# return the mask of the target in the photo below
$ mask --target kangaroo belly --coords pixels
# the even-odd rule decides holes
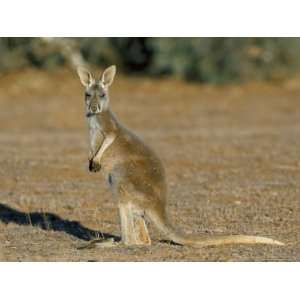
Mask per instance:
[[[124,201],[135,201],[133,202],[149,206],[157,205],[158,202],[165,206],[166,192],[166,186],[164,172],[160,166],[155,166],[151,165],[151,162],[143,161],[124,160],[114,164],[111,168],[107,168],[107,164],[103,169],[103,174],[108,185],[112,192],[119,194],[119,196],[127,198]]]
[[[149,199],[164,199],[166,191],[165,174],[164,169],[160,160],[155,153],[131,132],[125,131],[123,135],[116,138],[116,140],[107,149],[103,156],[101,164],[103,173],[109,186],[114,190],[122,190],[133,197],[138,196],[143,196]]]

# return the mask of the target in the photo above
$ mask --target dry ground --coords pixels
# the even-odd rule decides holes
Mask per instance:
[[[258,245],[236,245],[197,249],[172,245],[160,241],[163,237],[150,225],[153,243],[151,247],[130,248],[122,247],[78,250],[77,246],[92,238],[120,234],[117,206],[100,174],[90,174],[87,169],[88,140],[83,110],[82,88],[74,72],[66,70],[48,72],[26,70],[0,77],[0,260],[13,261],[293,261],[300,261],[300,162],[299,158],[300,140],[300,82],[296,80],[278,84],[252,84],[221,87],[183,83],[178,81],[117,77],[111,93],[113,109],[120,120],[144,138],[160,155],[167,170],[169,189],[169,210],[173,223],[188,233],[206,236],[234,233],[257,234],[279,239],[286,243],[285,247]]]

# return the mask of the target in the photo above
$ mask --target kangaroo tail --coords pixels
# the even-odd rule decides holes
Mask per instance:
[[[174,242],[183,245],[191,246],[196,247],[201,247],[222,245],[235,244],[263,244],[278,245],[282,246],[284,243],[273,239],[259,236],[237,235],[221,236],[209,239],[204,239],[193,237],[189,237],[183,234],[179,233],[175,230],[173,228],[164,215],[160,215],[153,212],[149,214],[149,217],[154,223],[161,232]]]

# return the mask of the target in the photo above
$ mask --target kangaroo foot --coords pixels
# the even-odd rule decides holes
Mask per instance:
[[[114,247],[119,245],[120,243],[116,241],[112,238],[108,238],[110,239],[94,239],[88,242],[83,244],[76,247],[78,250],[87,249],[110,247]]]

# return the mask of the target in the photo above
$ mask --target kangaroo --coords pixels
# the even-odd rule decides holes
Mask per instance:
[[[85,89],[85,102],[86,114],[90,135],[90,144],[89,171],[94,172],[101,171],[106,179],[111,190],[118,202],[121,224],[121,241],[126,245],[150,245],[151,241],[145,221],[145,217],[149,218],[166,237],[177,244],[198,247],[231,244],[261,244],[284,245],[282,242],[269,238],[259,236],[237,235],[224,236],[207,239],[202,239],[192,236],[188,236],[174,229],[169,220],[166,207],[167,189],[165,172],[161,161],[154,151],[149,147],[138,137],[119,122],[109,107],[109,88],[113,81],[116,73],[116,66],[111,66],[105,70],[100,78],[96,79],[88,69],[81,67],[77,68],[78,75]]]

